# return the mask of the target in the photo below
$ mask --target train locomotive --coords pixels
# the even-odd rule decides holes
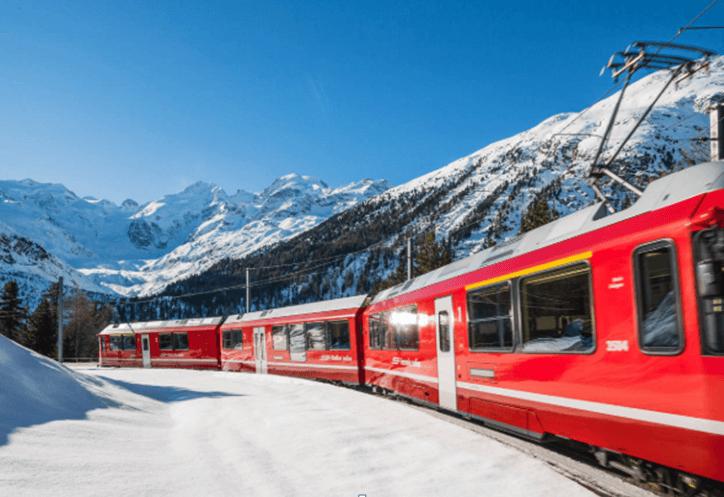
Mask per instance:
[[[597,204],[377,294],[259,312],[233,317],[217,325],[216,353],[218,368],[355,382],[454,413],[540,442],[560,438],[590,447],[601,464],[620,468],[641,479],[654,469],[660,481],[677,482],[683,493],[699,488],[702,477],[724,483],[724,341],[724,162],[710,162],[671,174],[650,183],[640,198],[629,208],[609,216],[602,203]],[[143,365],[137,361],[112,362],[108,346],[101,350],[102,365]],[[338,336],[349,337],[347,348],[337,350],[333,344]],[[346,321],[347,336],[338,326]]]

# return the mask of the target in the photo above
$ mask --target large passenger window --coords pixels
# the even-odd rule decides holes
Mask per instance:
[[[524,278],[520,282],[520,291],[522,318],[523,351],[527,352],[546,353],[590,353],[594,350],[590,268],[586,262]]]
[[[397,337],[397,346],[402,350],[419,350],[419,340],[417,314],[417,305],[412,305],[393,310],[390,321],[393,325],[394,332]]]
[[[307,339],[307,348],[310,350],[327,350],[327,344],[326,327],[324,322],[306,323]]]
[[[173,350],[173,341],[172,334],[168,333],[159,333],[159,346],[160,350]]]
[[[327,323],[328,325],[328,338],[329,350],[350,350],[350,339],[349,324],[347,320],[342,321],[335,321]]]
[[[417,314],[417,305],[411,305],[373,314],[369,317],[370,337],[370,349],[401,350],[419,350],[419,336]]]
[[[272,326],[273,348],[275,350],[287,350],[288,348],[287,327],[283,326]]]
[[[471,350],[502,349],[511,349],[513,345],[510,284],[501,285],[483,288],[469,292],[467,296],[469,342]]]
[[[124,350],[135,350],[137,349],[136,342],[136,336],[134,335],[123,335],[123,346]]]
[[[302,362],[306,361],[306,354],[307,342],[306,338],[305,327],[303,323],[296,324],[288,325],[289,333],[290,359],[293,361],[298,361]]]
[[[222,332],[223,350],[243,350],[243,334],[242,330],[226,330]]]
[[[110,338],[110,350],[112,351],[116,351],[123,350],[123,340],[121,335],[111,335]]]
[[[635,254],[635,259],[637,278],[637,293],[639,320],[639,345],[643,351],[654,353],[674,354],[680,352],[683,348],[683,338],[681,329],[678,299],[678,291],[676,287],[676,273],[675,252],[672,244],[668,242],[662,242],[638,249]]]

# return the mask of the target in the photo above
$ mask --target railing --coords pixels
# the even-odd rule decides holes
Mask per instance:
[[[63,363],[71,362],[74,363],[93,363],[98,362],[98,357],[96,356],[97,357],[70,358],[64,357],[63,359]]]

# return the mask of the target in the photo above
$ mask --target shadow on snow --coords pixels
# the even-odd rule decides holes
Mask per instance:
[[[202,391],[190,390],[178,387],[150,385],[133,383],[110,378],[99,375],[105,381],[136,394],[147,397],[154,400],[166,403],[178,402],[203,398],[236,397],[243,396],[240,394],[212,391]]]

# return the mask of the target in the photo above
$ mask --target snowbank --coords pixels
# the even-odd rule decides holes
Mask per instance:
[[[99,391],[103,383],[96,379],[73,371],[55,361],[31,351],[0,335],[0,445],[7,444],[9,434],[18,428],[63,419],[81,419],[90,410],[115,404],[109,400],[95,395],[92,390]]]

